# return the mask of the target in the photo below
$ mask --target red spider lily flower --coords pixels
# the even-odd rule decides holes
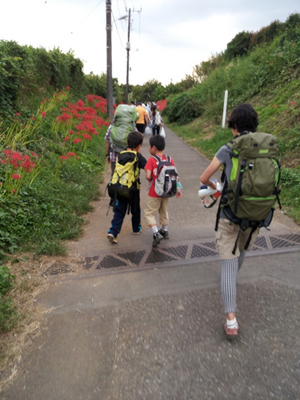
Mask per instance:
[[[86,104],[84,103],[81,99],[77,101],[77,106],[82,107]]]
[[[51,100],[48,98],[44,98],[43,102],[44,101],[45,102],[49,102]]]
[[[273,108],[277,108],[277,105],[273,105]]]
[[[72,135],[73,133],[74,135],[74,130],[70,130],[68,133]]]
[[[21,176],[17,174],[13,174],[12,177],[12,179],[17,180],[18,180],[22,177]]]
[[[69,157],[65,155],[64,155],[60,157],[61,160],[65,160],[69,159]]]
[[[67,120],[71,119],[71,116],[65,113],[65,112],[61,115],[63,116],[58,116],[57,118],[58,122],[65,121],[69,121]]]
[[[92,140],[92,137],[88,134],[82,134],[82,136],[83,138],[88,140]]]
[[[61,108],[61,111],[65,112],[69,112],[70,111],[69,108]]]
[[[34,157],[37,157],[37,154],[34,152],[33,152],[30,154]]]
[[[7,149],[3,151],[4,154],[9,155],[9,156],[13,154],[12,150]]]
[[[76,153],[72,152],[68,152],[67,155],[70,156],[76,156]]]
[[[34,121],[35,119],[36,118],[32,116],[30,119]]]
[[[289,104],[294,105],[296,104],[296,102],[292,102]]]
[[[67,135],[64,139],[64,141],[67,141],[65,142],[69,141],[70,137],[68,136]]]
[[[7,160],[3,159],[2,161],[1,159],[1,164],[6,164]]]
[[[40,113],[44,119],[46,116],[46,112],[42,111]]]
[[[66,90],[70,90],[70,87],[68,86],[67,85]]]
[[[78,144],[76,143],[82,142],[82,139],[76,138],[78,139],[73,140],[73,143]]]
[[[22,113],[19,112],[15,113],[15,116],[20,116],[21,114]]]
[[[89,95],[86,96],[88,101],[91,103],[94,101],[94,95],[89,94]]]
[[[22,160],[22,157],[18,152],[14,152],[12,155],[12,159],[15,160]]]

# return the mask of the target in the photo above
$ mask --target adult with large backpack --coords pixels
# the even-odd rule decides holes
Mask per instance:
[[[258,117],[256,112],[250,104],[243,103],[235,107],[230,116],[228,125],[232,131],[234,138],[219,149],[209,166],[200,177],[201,182],[211,188],[216,189],[216,184],[209,179],[219,170],[222,164],[224,167],[222,175],[223,189],[216,221],[216,247],[222,260],[221,291],[227,320],[224,329],[228,339],[233,339],[238,336],[239,326],[236,319],[236,288],[237,274],[243,263],[246,252],[251,249],[258,234],[260,227],[267,227],[271,223],[276,201],[279,202],[280,182],[280,165],[278,159],[279,152],[277,138],[267,133],[256,132],[258,124]]]
[[[139,115],[135,108],[129,105],[121,104],[116,108],[112,125],[108,129],[105,138],[106,159],[111,165],[112,175],[114,170],[116,160],[119,154],[127,148],[127,138],[130,131],[136,130],[136,122],[139,117]]]

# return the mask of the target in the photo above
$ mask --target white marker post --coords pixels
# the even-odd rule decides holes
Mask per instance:
[[[227,104],[228,94],[228,90],[225,90],[224,103],[223,111],[222,126],[223,130],[225,127],[226,114],[227,108]]]

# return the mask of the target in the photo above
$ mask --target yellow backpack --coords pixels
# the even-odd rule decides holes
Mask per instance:
[[[132,196],[133,192],[139,189],[139,172],[137,152],[128,150],[120,153],[120,156],[118,157],[113,175],[108,185],[108,192],[109,196],[113,199],[113,203],[110,205],[114,205],[116,201],[119,197],[130,199]],[[134,159],[132,160],[132,156],[129,155],[134,153]],[[130,158],[132,161],[126,161]]]

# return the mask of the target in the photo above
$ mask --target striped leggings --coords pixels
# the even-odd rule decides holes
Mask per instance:
[[[237,274],[242,265],[243,264],[246,252],[242,250],[238,258],[222,260],[221,286],[221,290],[222,298],[226,314],[229,313],[236,313],[236,292]]]

